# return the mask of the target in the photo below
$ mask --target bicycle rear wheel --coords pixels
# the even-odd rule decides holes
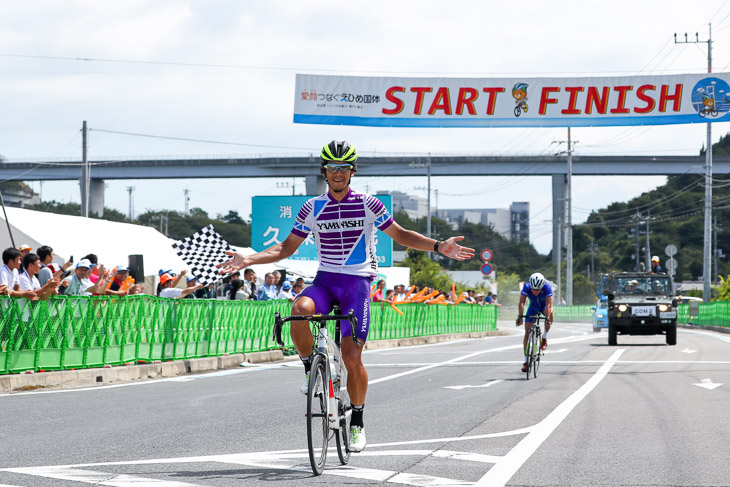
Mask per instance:
[[[307,433],[310,464],[315,475],[321,475],[326,461],[329,433],[329,428],[327,414],[327,406],[328,394],[326,376],[326,362],[323,356],[317,354],[313,357],[310,373],[309,391],[307,397]]]
[[[349,461],[351,453],[349,449],[349,433],[351,414],[351,405],[349,395],[345,388],[347,380],[347,375],[345,371],[340,380],[338,405],[339,425],[339,430],[336,435],[336,444],[339,459],[342,465],[346,465]]]
[[[527,362],[526,379],[529,380],[533,365],[533,354],[532,347],[533,349],[532,334],[527,342],[527,347],[525,351],[525,355],[527,356]]]

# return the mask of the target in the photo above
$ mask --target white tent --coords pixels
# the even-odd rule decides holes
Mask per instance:
[[[143,255],[144,271],[145,276],[157,275],[159,268],[180,270],[188,268],[173,249],[167,237],[151,227],[76,216],[64,215],[7,207],[7,212],[16,248],[23,244],[28,244],[36,251],[40,245],[50,245],[54,250],[55,262],[63,263],[73,256],[76,263],[84,256],[91,253],[98,255],[99,263],[110,269],[118,265],[128,265],[129,255]],[[1,225],[0,232],[0,243],[3,249],[13,246],[3,216],[0,212]]]
[[[40,245],[49,245],[55,250],[55,262],[63,263],[72,255],[75,263],[89,253],[97,254],[100,263],[110,269],[118,265],[128,265],[129,255],[143,255],[145,277],[157,277],[159,269],[171,269],[177,272],[189,268],[171,247],[175,240],[167,237],[152,227],[58,214],[9,207],[6,209],[16,248],[28,243],[35,251]],[[285,259],[275,263],[252,266],[261,283],[266,273],[278,269],[285,269],[288,275],[313,279],[318,267],[318,262],[289,259]],[[3,216],[0,211],[0,245],[2,249],[13,246]],[[407,284],[409,276],[409,268],[381,268],[379,273],[388,275],[390,269],[397,271],[397,282]],[[233,247],[246,256],[256,252],[249,247]]]

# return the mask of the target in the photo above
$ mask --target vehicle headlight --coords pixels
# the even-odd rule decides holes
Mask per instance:
[[[657,306],[660,312],[664,312],[669,310],[670,308],[670,306],[665,304],[661,304]]]
[[[628,309],[628,306],[624,304],[620,304],[618,307],[619,311],[624,312]]]

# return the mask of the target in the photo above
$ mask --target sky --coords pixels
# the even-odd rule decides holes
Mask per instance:
[[[81,122],[89,122],[89,158],[284,155],[316,154],[327,141],[347,139],[363,154],[378,152],[507,155],[551,155],[565,149],[566,128],[389,128],[293,124],[296,73],[372,76],[453,77],[548,77],[698,73],[707,72],[707,44],[674,44],[674,32],[706,42],[712,22],[713,72],[730,70],[730,0],[641,2],[617,0],[610,2],[525,0],[521,2],[481,1],[302,1],[287,0],[217,1],[169,0],[116,2],[91,0],[0,2],[0,154],[11,161],[81,160]],[[135,216],[147,210],[184,210],[184,189],[189,189],[189,204],[214,216],[232,209],[249,219],[252,195],[288,195],[303,192],[304,179],[210,180],[107,180],[104,205],[128,214],[130,185]],[[552,248],[550,177],[432,177],[440,208],[508,208],[513,201],[531,202],[531,241],[543,255]],[[706,126],[698,125],[574,128],[575,155],[696,155],[706,141]],[[573,222],[580,223],[594,210],[631,198],[665,183],[666,177],[577,177],[573,178]],[[426,179],[354,177],[353,186],[360,191],[397,190],[425,197]],[[31,182],[44,200],[80,202],[78,182]],[[713,124],[713,143],[730,130],[725,122]]]

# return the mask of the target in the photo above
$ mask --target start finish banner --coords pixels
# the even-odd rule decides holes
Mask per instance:
[[[294,123],[406,127],[565,127],[678,124],[721,121],[730,109],[730,73],[613,77],[555,78],[416,78],[297,75],[294,114]]]

